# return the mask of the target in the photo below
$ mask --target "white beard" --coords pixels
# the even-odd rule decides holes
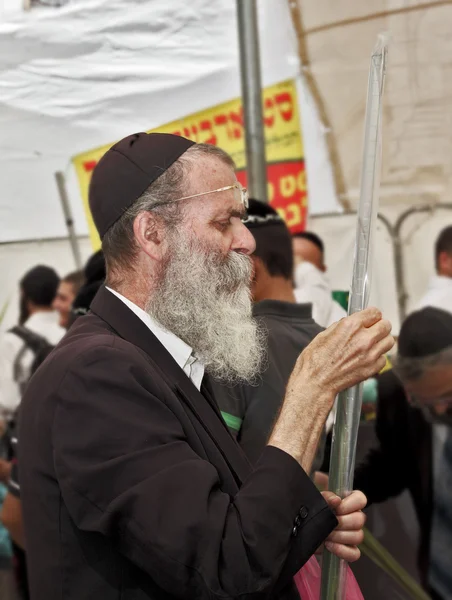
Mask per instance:
[[[202,246],[198,240],[183,232],[170,233],[172,251],[162,267],[157,287],[147,303],[147,312],[165,328],[175,334],[192,348],[195,354],[203,363],[207,372],[216,379],[226,383],[253,382],[261,370],[265,353],[265,334],[252,315],[252,303],[250,295],[250,284],[252,265],[249,256],[232,251],[227,257]]]

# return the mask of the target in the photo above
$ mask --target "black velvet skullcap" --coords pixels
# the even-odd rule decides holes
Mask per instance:
[[[95,167],[90,183],[89,194],[89,203],[92,216],[101,239],[109,229],[136,200],[144,193],[146,189],[176,161],[194,142],[182,137],[170,134],[156,133],[137,133],[124,138],[109,149]]]
[[[447,348],[452,346],[452,314],[443,310],[431,307],[426,307],[409,315],[404,322],[401,328],[398,341],[398,353],[403,358],[423,358],[438,353]]]

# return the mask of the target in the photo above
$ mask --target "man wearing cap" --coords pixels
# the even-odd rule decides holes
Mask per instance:
[[[383,354],[393,345],[389,325],[375,308],[350,318],[318,337],[297,362],[278,418],[264,452],[254,471],[230,434],[209,391],[209,378],[227,381],[244,381],[256,375],[262,362],[262,333],[251,315],[249,254],[254,250],[254,240],[242,222],[247,202],[246,191],[237,183],[231,158],[220,149],[166,134],[134,134],[112,147],[96,166],[90,188],[90,208],[102,241],[108,276],[91,306],[91,313],[78,319],[52,356],[32,379],[24,401],[20,434],[21,487],[32,599],[41,600],[213,598],[297,598],[291,579],[325,538],[330,550],[353,561],[359,555],[355,545],[361,538],[363,496],[356,492],[344,500],[320,495],[308,477],[319,435],[337,392],[377,372],[384,364]]]
[[[377,378],[378,396],[376,431],[380,446],[370,451],[364,462],[355,471],[355,485],[366,493],[370,502],[381,502],[408,489],[411,494],[420,524],[419,567],[422,581],[434,600],[450,600],[452,596],[452,501],[452,316],[448,312],[429,307],[413,313],[407,318],[401,329],[398,344],[398,355],[395,372],[390,370]]]

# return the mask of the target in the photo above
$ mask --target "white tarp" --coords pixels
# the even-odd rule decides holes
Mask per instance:
[[[35,6],[29,11],[13,10],[14,0],[3,0],[10,5],[0,24],[0,207],[0,241],[60,237],[66,233],[54,178],[54,171],[65,170],[70,182],[69,190],[78,234],[87,231],[76,180],[69,162],[70,156],[113,141],[133,132],[153,128],[185,115],[233,98],[240,95],[239,65],[235,3],[231,0],[73,0],[62,7]],[[298,75],[299,69],[295,37],[286,0],[268,0],[259,3],[259,23],[264,86]],[[300,78],[300,93],[311,213],[338,210],[322,131],[314,107]]]

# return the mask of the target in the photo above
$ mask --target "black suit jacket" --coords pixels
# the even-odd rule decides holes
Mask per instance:
[[[420,544],[418,556],[419,568],[424,585],[427,585],[431,524],[433,508],[432,459],[432,428],[420,409],[415,408],[408,403],[403,386],[393,371],[389,371],[378,377],[378,398],[376,428],[379,446],[369,452],[365,460],[358,467],[355,472],[354,487],[361,490],[366,494],[369,504],[381,502],[398,495],[406,489],[410,491],[420,525]]]
[[[33,378],[23,401],[20,425],[20,475],[32,600],[133,600],[183,598],[191,599],[238,598],[293,598],[292,577],[336,525],[336,519],[304,471],[293,458],[276,448],[268,447],[254,470],[229,432],[207,390],[200,393],[148,328],[115,296],[102,287],[94,301],[91,315],[80,318]]]

